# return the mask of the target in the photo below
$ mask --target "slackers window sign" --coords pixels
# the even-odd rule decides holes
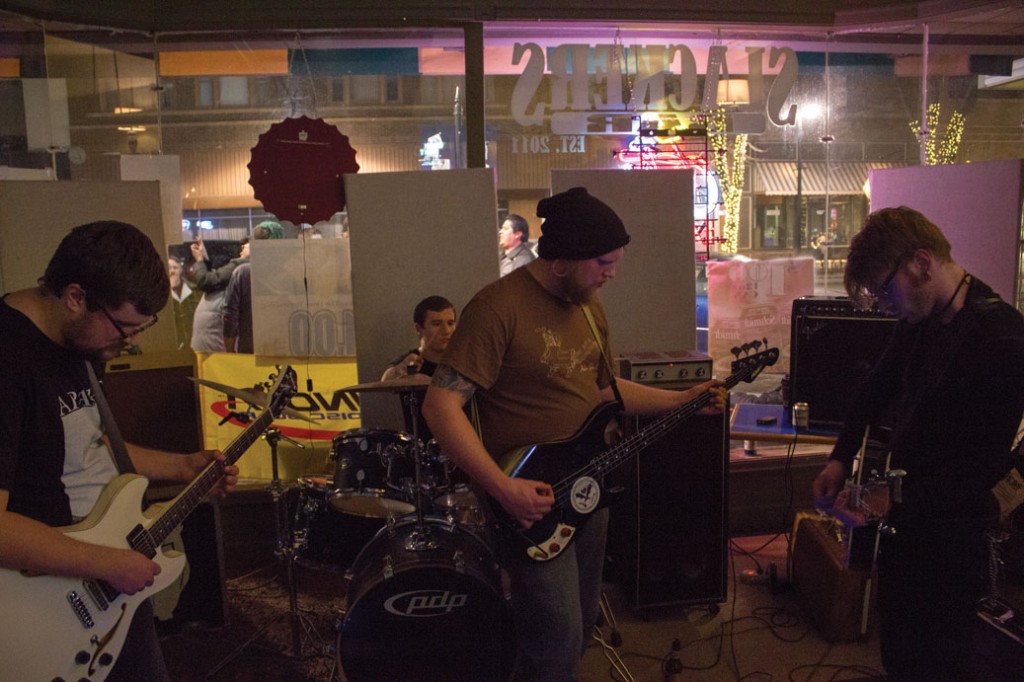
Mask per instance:
[[[638,111],[684,112],[717,107],[717,101],[702,101],[698,88],[697,62],[690,48],[681,44],[634,46],[564,44],[547,49],[535,43],[517,43],[513,48],[512,64],[523,69],[512,91],[511,112],[514,120],[523,127],[540,126],[548,119],[552,136],[546,139],[549,150],[560,149],[565,135],[630,132],[632,119]],[[747,47],[746,51],[749,103],[735,109],[767,120],[778,126],[795,125],[797,105],[784,106],[796,81],[798,65],[795,51],[791,48]],[[714,93],[720,76],[728,77],[725,46],[718,45],[708,49],[708,72],[705,76],[705,91]],[[777,72],[768,86],[765,77],[765,59],[768,69]]]
[[[511,137],[513,154],[527,153],[536,154],[553,154],[582,153],[586,152],[585,143],[585,135],[515,135]]]

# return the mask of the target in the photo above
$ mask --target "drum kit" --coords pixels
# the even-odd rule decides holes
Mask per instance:
[[[278,555],[289,564],[287,576],[294,606],[295,584],[292,562],[315,571],[344,571],[347,582],[346,607],[337,624],[336,664],[350,682],[376,681],[507,680],[514,664],[514,629],[484,511],[462,473],[444,456],[434,441],[421,442],[415,418],[411,434],[391,430],[360,428],[339,433],[332,441],[333,476],[305,476],[293,487],[287,528],[278,527]],[[397,393],[415,415],[430,378],[416,374],[395,381],[358,384],[342,390],[355,393],[384,392]],[[271,449],[276,478],[276,441]],[[299,656],[301,644],[293,641],[294,655]],[[293,639],[297,639],[297,618],[293,618]],[[280,483],[271,483],[271,491],[281,492]]]

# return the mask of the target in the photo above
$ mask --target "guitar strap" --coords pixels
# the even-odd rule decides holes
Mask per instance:
[[[85,363],[96,403],[100,413],[101,419],[110,443],[110,453],[120,474],[136,472],[128,454],[125,442],[117,426],[91,362],[85,361]]]
[[[610,359],[603,343],[595,320],[592,312],[588,304],[585,303],[580,306],[589,324],[594,337],[603,359],[610,378],[610,385],[616,400],[624,406],[624,402],[622,398],[617,385],[615,372]]]

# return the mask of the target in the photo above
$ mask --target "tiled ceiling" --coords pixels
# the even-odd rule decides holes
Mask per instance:
[[[393,0],[255,0],[241,4],[236,0],[106,0],[100,3],[77,0],[0,0],[0,30],[5,18],[26,17],[47,22],[48,30],[87,29],[120,29],[162,34],[177,32],[315,30],[380,27],[457,25],[464,21],[535,22],[537,27],[586,21],[605,21],[627,26],[669,21],[679,30],[708,32],[712,27],[724,34],[830,38],[838,41],[904,43],[920,42],[926,23],[932,45],[987,46],[1005,54],[1024,51],[1024,0],[931,0],[923,2],[900,0],[789,0],[780,3],[761,0],[708,0],[698,3],[675,0],[646,0],[639,6],[617,0]]]

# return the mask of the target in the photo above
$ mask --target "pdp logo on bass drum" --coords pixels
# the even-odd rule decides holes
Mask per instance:
[[[432,617],[445,615],[465,605],[468,600],[468,594],[453,594],[449,591],[431,590],[419,590],[402,593],[394,596],[384,602],[385,610],[395,615],[405,617]]]

